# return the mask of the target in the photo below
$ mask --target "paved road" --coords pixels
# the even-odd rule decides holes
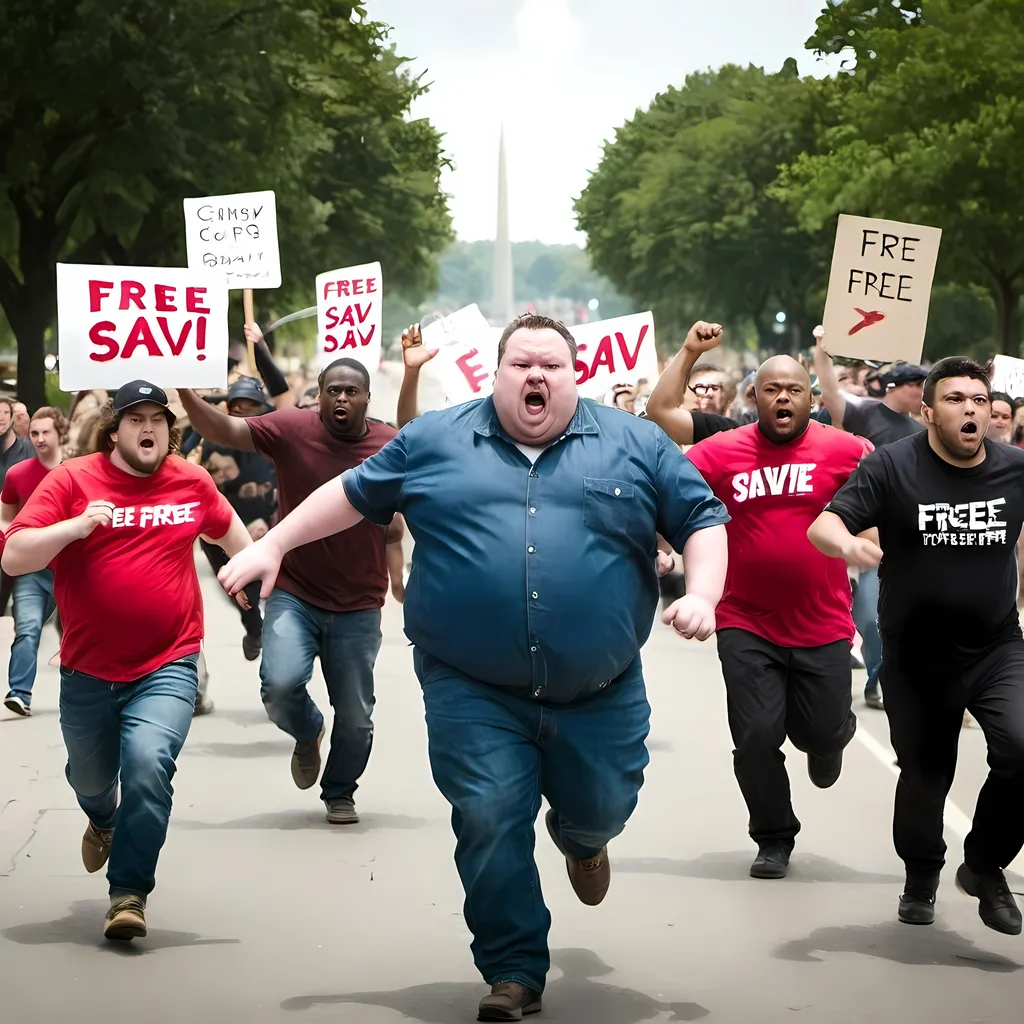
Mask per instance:
[[[64,778],[54,668],[42,668],[32,719],[0,718],[0,1020],[28,1024],[71,1021],[302,1024],[317,1022],[448,1024],[471,1020],[483,988],[470,960],[445,804],[430,783],[420,700],[397,606],[388,605],[378,675],[377,744],[358,799],[363,822],[348,828],[326,826],[315,790],[299,793],[289,776],[290,741],[266,721],[259,699],[256,667],[242,660],[235,614],[206,579],[213,715],[196,721],[179,764],[174,814],[149,911],[150,937],[127,948],[105,945],[99,934],[106,901],[103,877],[85,875],[78,854],[84,821]],[[951,880],[961,848],[964,811],[970,813],[985,768],[980,732],[965,730],[948,838],[951,850],[935,927],[914,929],[894,921],[902,875],[888,836],[893,779],[883,714],[862,710],[860,741],[851,745],[843,778],[831,792],[814,791],[795,752],[791,760],[796,806],[805,825],[787,881],[751,881],[744,809],[733,779],[721,681],[713,646],[682,642],[659,627],[644,653],[654,714],[651,766],[637,813],[612,848],[614,882],[604,906],[586,909],[573,898],[560,858],[541,833],[538,857],[552,916],[553,970],[541,1019],[557,1024],[639,1024],[650,1021],[775,1022],[1018,1022],[1024,1015],[1024,942],[985,930],[972,902],[956,894]],[[56,649],[50,628],[44,634],[44,660]],[[326,703],[319,677],[314,692]]]

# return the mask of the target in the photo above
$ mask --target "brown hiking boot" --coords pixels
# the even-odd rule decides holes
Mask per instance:
[[[105,919],[104,936],[109,940],[130,940],[137,937],[145,937],[147,933],[145,917],[145,904],[142,898],[134,894],[111,896],[111,905]]]
[[[541,994],[517,982],[501,982],[492,986],[490,995],[484,997],[479,1004],[478,1021],[519,1021],[526,1015],[541,1012]]]
[[[545,817],[546,826],[553,841],[566,860],[567,872],[574,891],[582,903],[589,906],[599,905],[604,899],[610,884],[611,871],[606,846],[593,858],[579,860],[569,854],[562,848],[556,831],[557,815],[553,809],[549,809]]]
[[[320,774],[321,764],[320,747],[326,730],[322,727],[316,739],[312,741],[296,742],[291,761],[291,772],[293,780],[299,789],[304,790],[311,788],[318,780]]]
[[[90,820],[83,836],[81,849],[83,863],[88,873],[93,873],[101,869],[106,863],[109,856],[114,830],[103,830],[97,829]]]
[[[354,824],[359,822],[359,817],[355,807],[353,798],[348,797],[334,798],[325,801],[327,810],[326,819],[329,824]]]

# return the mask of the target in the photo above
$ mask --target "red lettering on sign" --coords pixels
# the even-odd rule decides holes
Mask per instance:
[[[90,311],[96,313],[100,308],[102,299],[108,296],[112,290],[114,286],[113,282],[89,280]]]
[[[129,308],[129,303],[134,302],[137,308],[141,309],[145,308],[142,302],[142,297],[145,292],[145,288],[140,282],[125,280],[121,282],[121,297],[119,307],[120,310],[125,310]]]
[[[200,304],[204,299],[207,292],[207,287],[188,287],[186,290],[186,310],[191,313],[209,314],[212,310]]]
[[[93,344],[103,347],[106,351],[98,352],[91,352],[89,357],[92,361],[103,362],[109,361],[117,356],[119,346],[115,340],[102,332],[109,332],[115,330],[115,324],[109,321],[103,321],[95,324],[90,328],[89,337]],[[93,283],[104,284],[99,282],[90,282],[90,287]],[[107,288],[113,288],[111,283]]]
[[[130,358],[138,347],[144,346],[151,356],[158,357],[162,354],[146,318],[140,317],[136,321],[132,328],[121,354],[121,358]]]
[[[606,335],[600,340],[593,358],[588,362],[585,353],[588,347],[586,343],[581,343],[578,348],[578,357],[574,367],[577,374],[576,385],[582,385],[594,377],[602,366],[607,368],[609,374],[615,375],[616,371],[615,352],[612,346],[612,335]],[[616,332],[614,337],[625,369],[631,371],[636,367],[642,346],[650,325],[645,323],[640,329],[636,346],[631,350],[622,332]]]
[[[159,284],[154,286],[155,302],[156,302],[155,309],[159,312],[177,312],[177,307],[173,304],[174,300],[175,286],[161,285]]]
[[[616,332],[615,336],[627,370],[631,371],[635,368],[639,355],[641,346],[648,330],[648,324],[643,324],[641,328],[636,346],[632,353],[630,353],[624,337],[621,332]]]
[[[167,319],[166,317],[158,317],[157,322],[170,348],[172,355],[176,356],[181,353],[188,338],[192,325],[193,321],[190,320],[186,321],[177,339],[172,338]]]
[[[478,355],[478,350],[474,348],[454,361],[456,365],[465,377],[466,381],[473,393],[479,393],[483,382],[487,380],[488,373],[478,364],[474,364],[469,361]]]

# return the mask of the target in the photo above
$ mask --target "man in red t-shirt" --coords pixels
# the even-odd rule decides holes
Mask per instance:
[[[38,652],[42,628],[55,610],[52,569],[44,568],[36,572],[26,574],[15,579],[12,587],[15,636],[11,647],[9,665],[9,691],[4,701],[6,709],[22,716],[30,716],[32,692],[36,675]],[[62,460],[61,444],[67,424],[60,410],[44,406],[30,419],[29,438],[35,451],[35,457],[16,464],[7,472],[0,495],[0,528],[6,530],[39,484]]]
[[[66,774],[89,821],[81,846],[86,870],[96,872],[107,862],[111,902],[103,933],[112,940],[146,935],[145,902],[155,885],[155,869],[169,819],[175,762],[189,730],[197,689],[197,660],[203,635],[203,608],[193,554],[194,541],[201,536],[219,544],[231,556],[252,542],[248,532],[206,471],[170,453],[174,416],[160,387],[136,380],[118,390],[102,432],[100,453],[64,462],[45,477],[7,531],[2,561],[4,570],[15,576],[53,568],[55,599],[65,627],[61,653],[60,723],[68,754]]]
[[[776,356],[761,365],[755,381],[758,422],[711,436],[686,452],[728,511],[729,566],[724,596],[716,611],[719,654],[727,690],[729,722],[734,742],[734,770],[750,814],[750,834],[760,849],[749,871],[756,878],[784,878],[800,824],[793,811],[782,745],[787,736],[807,757],[810,780],[821,789],[835,784],[842,769],[842,752],[855,733],[856,719],[851,708],[852,594],[845,565],[820,553],[808,541],[805,533],[872,446],[863,439],[810,420],[810,379],[805,369],[790,356]]]
[[[358,822],[353,796],[368,761],[372,744],[373,670],[381,642],[380,621],[388,584],[384,528],[365,520],[356,527],[288,553],[265,611],[261,671],[261,696],[271,720],[296,741],[291,763],[292,779],[301,790],[314,786],[320,775],[324,717],[306,690],[318,654],[335,715],[328,758],[320,784],[329,823],[344,824]],[[283,519],[319,487],[378,452],[398,433],[394,428],[366,416],[370,397],[368,372],[358,361],[341,357],[321,372],[316,409],[289,408],[250,418],[231,417],[205,403],[191,391],[179,391],[192,425],[206,440],[242,451],[256,451],[273,460],[277,471],[279,516]]]

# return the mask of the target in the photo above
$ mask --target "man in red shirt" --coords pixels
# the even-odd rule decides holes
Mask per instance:
[[[786,738],[807,755],[811,782],[828,789],[840,776],[843,751],[854,735],[857,721],[851,709],[852,592],[844,564],[821,555],[806,538],[806,531],[872,446],[863,439],[810,420],[810,379],[805,369],[790,356],[777,356],[761,365],[755,381],[758,422],[711,436],[686,452],[729,513],[729,565],[725,593],[716,613],[719,654],[727,690],[729,722],[734,742],[734,769],[750,814],[749,831],[760,850],[749,871],[756,878],[784,878],[800,824],[793,811],[782,745]]]
[[[37,572],[25,574],[14,581],[12,591],[15,634],[10,653],[9,670],[9,691],[4,701],[6,709],[22,716],[30,716],[32,692],[36,675],[38,652],[42,628],[55,610],[52,569],[44,568]],[[35,457],[16,464],[7,472],[0,495],[0,528],[6,530],[39,484],[62,460],[62,442],[66,426],[63,414],[56,408],[42,407],[30,420],[29,437],[35,451]]]
[[[368,761],[372,744],[373,670],[381,642],[380,621],[388,584],[384,528],[365,519],[358,527],[289,552],[265,610],[260,692],[270,720],[296,740],[291,762],[292,779],[301,790],[314,786],[320,776],[324,716],[306,691],[318,654],[335,715],[327,763],[320,783],[329,823],[344,824],[358,822],[353,796]],[[236,418],[214,409],[189,390],[179,392],[194,428],[208,441],[243,451],[256,451],[273,460],[277,471],[279,516],[282,520],[320,486],[359,464],[385,446],[398,431],[366,416],[370,397],[369,374],[359,362],[342,357],[321,372],[316,409],[283,409],[258,417]]]
[[[189,730],[197,689],[197,660],[203,635],[203,609],[192,549],[198,536],[218,543],[231,556],[252,542],[246,529],[204,470],[171,453],[178,440],[164,391],[146,381],[134,381],[118,391],[103,428],[99,453],[64,462],[45,477],[7,531],[2,560],[4,571],[17,576],[52,567],[56,602],[63,621],[60,710],[62,732],[68,752],[66,774],[89,821],[81,846],[86,870],[96,872],[107,862],[111,902],[103,933],[112,940],[146,935],[145,903],[155,884],[155,868],[169,820],[175,762]]]

